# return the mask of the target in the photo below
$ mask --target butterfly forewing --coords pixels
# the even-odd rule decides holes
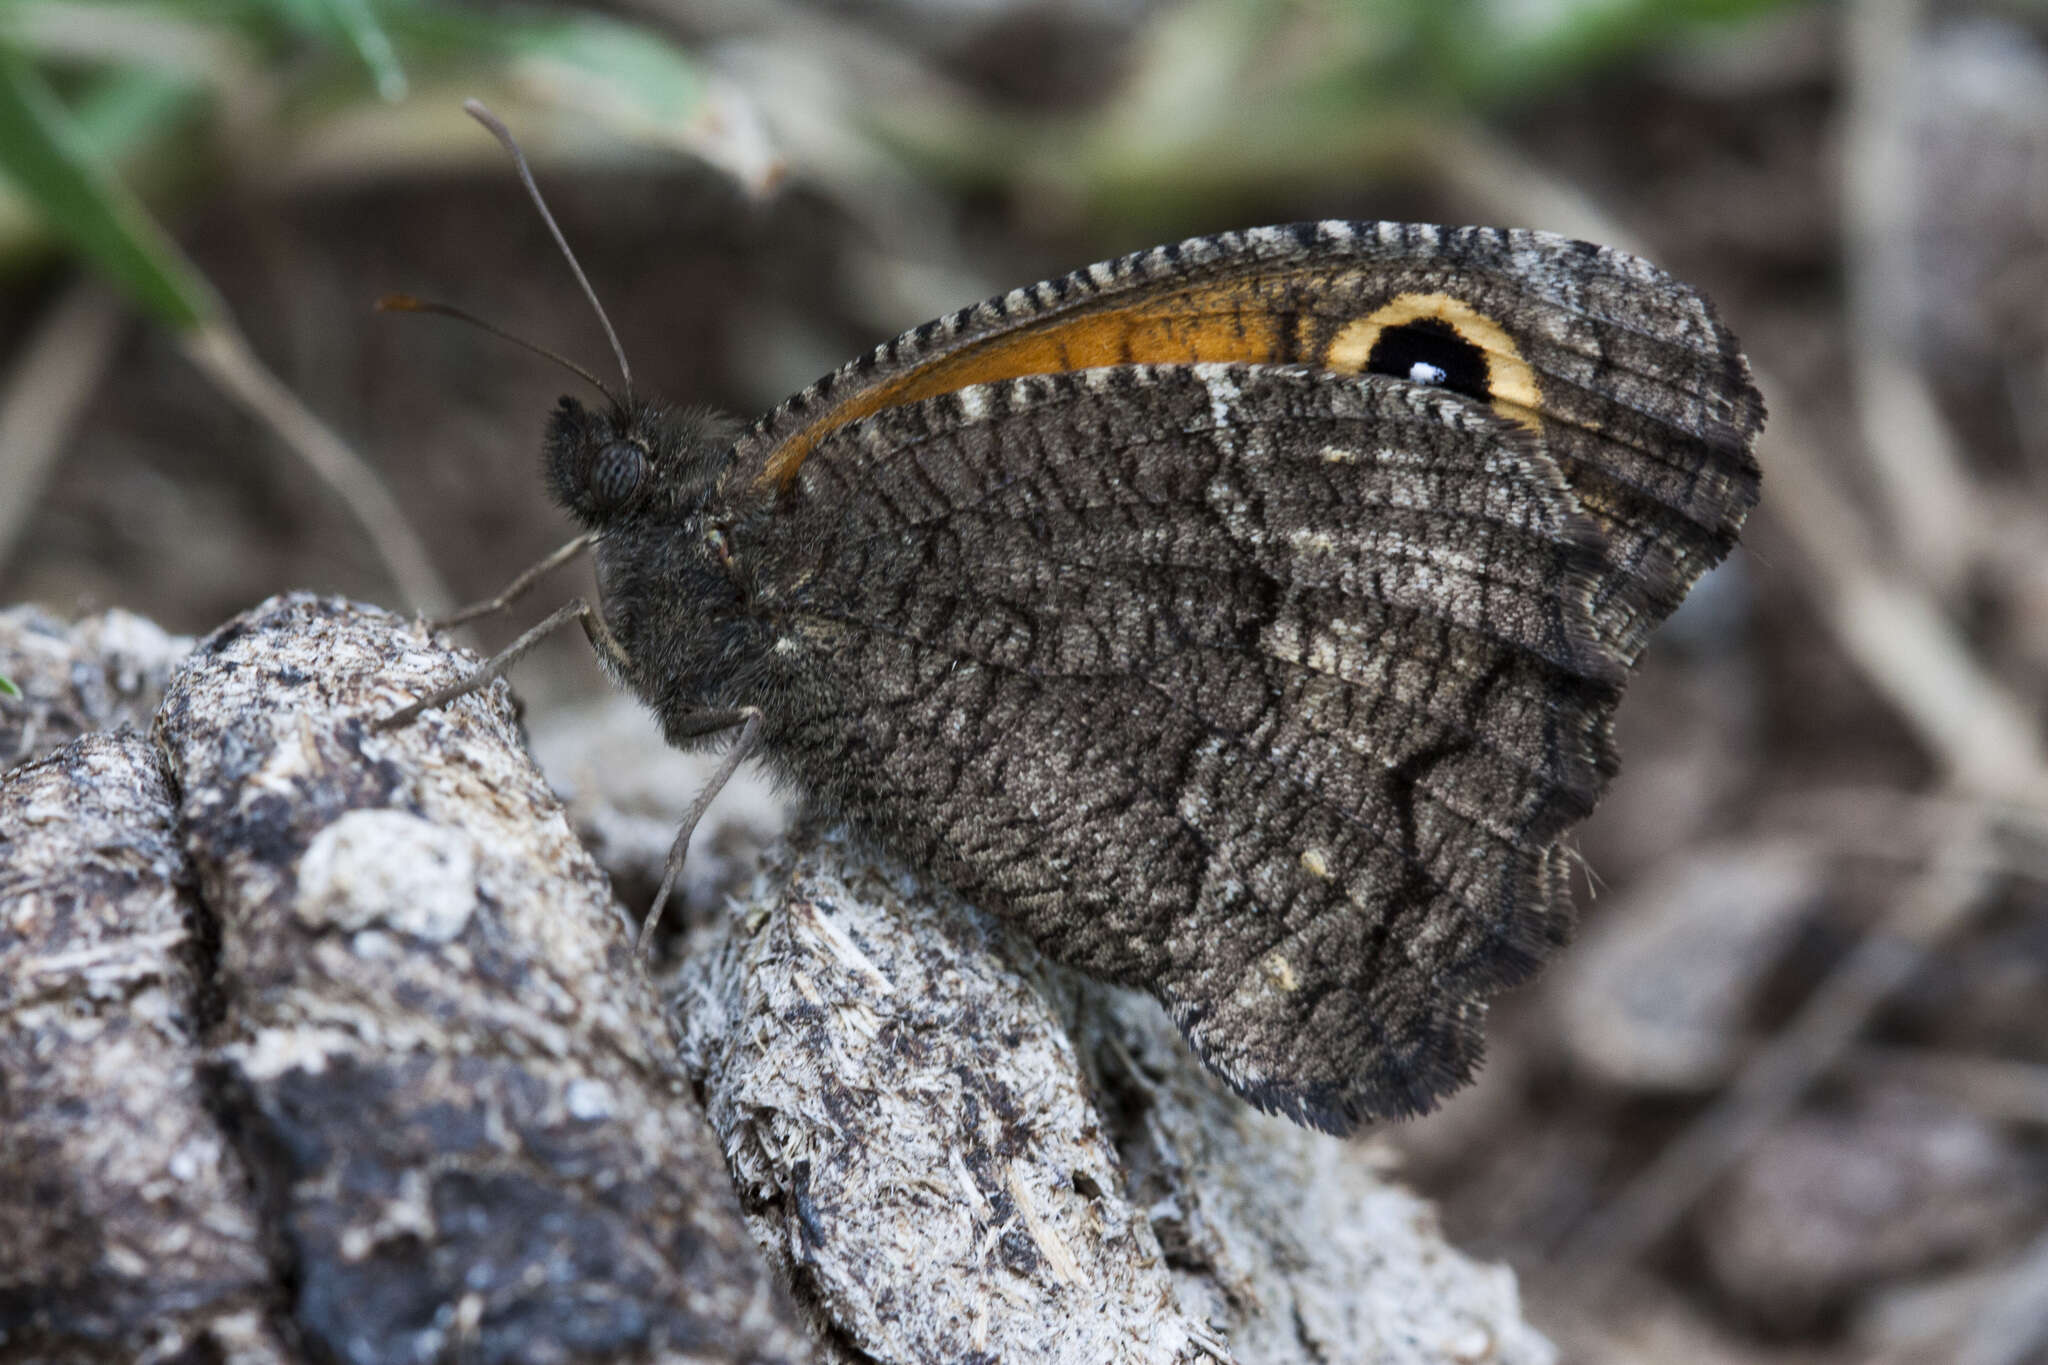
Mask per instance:
[[[1227,362],[1299,364],[1333,373],[1379,372],[1401,379],[1433,378],[1537,432],[1606,538],[1595,609],[1598,632],[1625,662],[1701,573],[1726,554],[1757,494],[1758,473],[1750,447],[1764,413],[1738,346],[1698,293],[1633,255],[1541,232],[1384,223],[1322,222],[1220,234],[1141,252],[1003,295],[908,332],[820,381],[770,413],[739,443],[739,467],[766,483],[785,484],[835,428],[877,412],[982,382],[1114,364]]]

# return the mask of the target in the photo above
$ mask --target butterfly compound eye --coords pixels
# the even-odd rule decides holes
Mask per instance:
[[[631,442],[615,441],[603,447],[592,464],[588,478],[589,494],[599,507],[609,509],[621,506],[637,493],[646,477],[647,461],[644,452]]]

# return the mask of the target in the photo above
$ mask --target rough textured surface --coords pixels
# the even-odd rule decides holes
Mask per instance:
[[[658,1006],[637,971],[606,887],[522,748],[502,686],[386,735],[369,722],[459,671],[463,661],[396,617],[302,596],[273,599],[208,637],[174,681],[155,729],[181,788],[186,846],[220,935],[213,1056],[220,1114],[250,1167],[289,1270],[290,1315],[311,1356],[347,1360],[794,1360],[807,1355],[801,1331],[747,1238],[709,1133],[662,1054]]]
[[[763,878],[722,934],[684,967],[675,1003],[683,1054],[725,1144],[756,1236],[788,1278],[836,1360],[1544,1362],[1550,1350],[1520,1319],[1511,1275],[1474,1264],[1443,1245],[1427,1207],[1379,1179],[1374,1148],[1342,1143],[1251,1112],[1208,1079],[1153,1003],[1050,967],[1028,945],[949,896],[828,836],[805,835]]]
[[[0,780],[0,1360],[127,1358],[209,1348],[248,1362],[286,1358],[265,1316],[274,1298],[259,1214],[240,1162],[216,1123],[198,1052],[197,985],[204,952],[187,864],[174,834],[175,802],[150,744],[134,732],[81,738]]]
[[[192,646],[190,638],[168,635],[150,621],[119,609],[69,623],[35,606],[0,609],[0,675],[10,678],[23,694],[19,699],[0,695],[0,772],[48,752],[79,735],[127,724],[143,730],[160,701],[171,671]]]
[[[1238,1361],[1312,1364],[1357,1360],[1403,1365],[1444,1362],[1534,1365],[1554,1359],[1550,1345],[1523,1321],[1515,1278],[1508,1268],[1475,1263],[1446,1244],[1433,1207],[1388,1179],[1396,1160],[1382,1146],[1334,1141],[1248,1109],[1191,1063],[1171,1023],[1151,1000],[1060,973],[1075,990],[1071,1016],[1077,1041],[1103,1096],[1101,1111],[1125,1166],[1126,1198],[1147,1215],[1165,1250],[1182,1301],[1225,1328]]]

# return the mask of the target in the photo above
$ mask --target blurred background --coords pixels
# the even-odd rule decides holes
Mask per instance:
[[[1741,548],[1653,641],[1619,721],[1625,769],[1582,836],[1581,941],[1539,980],[1496,1005],[1487,1072],[1440,1114],[1381,1134],[1461,1246],[1515,1266],[1531,1317],[1579,1361],[2048,1361],[2048,477],[2048,9],[2037,3],[1735,0],[845,0],[650,0],[586,7],[353,0],[14,0],[0,8],[0,604],[37,602],[67,617],[118,606],[194,634],[277,590],[312,587],[410,608],[487,596],[570,534],[536,480],[540,426],[569,376],[481,332],[435,318],[376,315],[371,302],[397,289],[459,305],[609,376],[604,337],[498,148],[458,107],[480,96],[517,131],[647,390],[751,416],[874,342],[947,309],[1103,257],[1222,227],[1328,216],[1534,225],[1633,247],[1707,290],[1747,346],[1770,406],[1764,501]],[[579,641],[561,641],[518,678],[531,717],[590,715],[604,684]],[[614,840],[614,873],[657,856],[688,785]],[[551,732],[570,756],[646,732],[611,718]],[[541,608],[586,585],[574,569],[539,596]]]

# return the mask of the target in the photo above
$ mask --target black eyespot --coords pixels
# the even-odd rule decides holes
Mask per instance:
[[[1386,328],[1374,346],[1365,367],[1367,372],[1388,375],[1426,386],[1441,386],[1484,402],[1490,400],[1488,363],[1484,352],[1441,318],[1427,317]]]
[[[601,509],[617,508],[631,499],[639,489],[645,477],[647,464],[645,453],[636,445],[623,441],[614,441],[601,449],[592,463],[587,480],[587,487],[594,502]]]

